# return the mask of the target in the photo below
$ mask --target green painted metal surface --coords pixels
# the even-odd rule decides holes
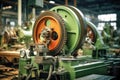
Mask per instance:
[[[64,68],[68,73],[69,71],[69,79],[67,80],[74,80],[75,78],[75,72],[73,68],[71,66],[71,61],[67,60],[69,61],[62,61],[60,62],[60,66]]]
[[[84,22],[86,22],[83,14],[79,9],[73,6],[68,6],[70,9],[74,11],[77,16],[79,20],[80,26],[80,31],[79,38],[78,42],[79,40],[77,48],[76,49],[82,48],[81,47],[83,44],[85,40],[87,31],[86,23]]]
[[[70,54],[74,52],[72,51],[75,51],[78,45],[80,39],[79,39],[81,35],[80,32],[81,32],[80,23],[78,18],[74,11],[72,11],[69,7],[63,6],[58,6],[51,9],[51,11],[53,11],[57,13],[64,19],[65,23],[65,27],[67,31],[67,44],[66,42],[67,49],[66,53]]]
[[[107,45],[105,45],[100,34],[97,29],[95,25],[89,21],[86,21],[86,24],[90,27],[91,27],[92,30],[94,34],[94,41],[93,39],[94,44],[93,44],[95,47],[94,51],[95,50],[96,50],[96,54],[98,54],[98,50],[102,49],[106,49],[105,50],[109,48]],[[83,49],[84,53],[90,55],[92,55],[93,51],[93,49],[89,50],[91,49]],[[98,57],[97,55],[96,58]]]
[[[74,70],[75,68],[75,72],[76,78],[77,78],[88,75],[93,74],[103,74],[103,75],[107,74],[108,67],[107,69],[108,64],[106,64],[103,62],[98,63],[100,62],[92,62],[90,63],[80,64],[77,66],[73,66]]]
[[[65,68],[65,70],[69,72],[69,75],[70,79],[68,80],[75,80],[77,78],[92,74],[99,74],[106,75],[108,71],[108,67],[110,64],[103,62],[105,61],[99,60],[91,59],[91,57],[86,57],[82,58],[73,58],[69,59],[71,58],[62,59],[61,63],[60,61],[60,66],[64,68]]]
[[[19,43],[23,43],[24,44],[25,43],[27,48],[31,45],[29,44],[33,42],[33,40],[32,36],[33,30],[34,21],[31,21],[27,23],[29,25],[25,26],[19,27],[21,26],[16,27],[18,37],[18,41]],[[27,27],[26,28],[26,29],[23,28]]]
[[[94,32],[94,34],[96,34],[95,47],[98,49],[102,49],[106,47],[106,46],[103,41],[102,38],[95,25],[89,21],[86,21],[89,26],[92,27],[92,28]]]
[[[27,71],[24,67],[24,65],[25,67],[28,61],[25,59],[20,58],[19,63],[19,75],[22,75],[20,74],[27,76]]]
[[[28,70],[26,68],[28,63],[32,65],[34,65],[32,66],[38,68],[38,66],[35,62],[35,59],[33,55],[32,57],[28,59],[22,58],[19,59],[19,76],[23,75],[21,76],[28,76],[26,75],[30,74]],[[29,68],[29,70],[30,70],[30,69]]]
[[[67,80],[75,80],[77,78],[91,74],[107,74],[107,68],[108,70],[107,66],[109,66],[109,64],[104,62],[105,61],[97,60],[96,61],[92,59],[91,58],[90,56],[88,60],[88,57],[80,58],[67,58],[67,55],[71,54],[77,50],[75,49],[77,49],[80,42],[80,37],[82,36],[81,33],[82,32],[80,20],[78,17],[77,13],[73,11],[73,9],[69,7],[63,6],[58,6],[51,9],[51,11],[53,11],[57,13],[63,18],[65,23],[65,27],[67,31],[67,41],[65,46],[66,48],[66,50],[65,54],[66,54],[64,59],[62,58],[61,57],[59,61],[58,59],[58,64],[60,64],[56,67],[55,68],[54,72],[57,72],[59,68],[64,70],[64,71],[68,72]],[[86,23],[92,27],[94,32],[96,36],[94,37],[96,37],[95,44],[94,44],[97,50],[98,49],[106,49],[100,35],[95,26],[95,25],[89,22]],[[20,58],[19,66],[20,74],[27,75],[29,74],[25,68],[23,67],[30,61],[28,61],[24,59]],[[41,64],[43,65],[43,69],[40,71],[47,71],[48,73],[49,69],[49,68],[51,64],[49,62],[46,66],[46,64]],[[29,64],[31,64],[31,63],[35,66],[36,66],[39,71],[38,65],[39,67],[39,64],[36,64],[34,60],[35,59],[34,55],[32,58],[31,56],[31,60]],[[90,55],[92,54],[92,50],[86,50],[86,52],[85,53]],[[64,78],[61,78],[65,80],[64,77],[66,75],[62,75],[65,74],[63,73],[64,74],[60,74],[63,76],[60,76]],[[56,62],[57,61],[55,57],[51,57],[54,58]],[[49,25],[49,21],[48,20],[47,25]],[[61,69],[61,73],[62,73],[62,71]]]

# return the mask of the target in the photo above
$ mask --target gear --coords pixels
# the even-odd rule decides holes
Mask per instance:
[[[66,53],[65,54],[73,55],[75,54],[77,49],[79,49],[82,45],[86,35],[86,28],[84,22],[84,17],[83,15],[77,8],[68,6],[55,6],[57,7],[53,7],[53,8],[49,10],[56,12],[54,13],[57,13],[64,19],[65,23],[65,25],[67,33],[67,38],[66,47],[66,51],[65,49]]]
[[[66,41],[66,32],[64,22],[64,20],[59,16],[60,15],[51,11],[47,11],[43,13],[38,17],[38,18],[35,23],[33,30],[33,39],[36,44],[42,44],[41,41],[41,34],[42,34],[43,37],[43,34],[42,33],[48,33],[46,32],[48,31],[44,32],[42,31],[45,31],[45,28],[49,28],[51,30],[48,30],[49,35],[44,35],[44,39],[49,39],[50,41],[48,45],[48,47],[49,51],[50,51],[48,55],[52,55],[54,56],[58,54],[59,54],[63,47]]]

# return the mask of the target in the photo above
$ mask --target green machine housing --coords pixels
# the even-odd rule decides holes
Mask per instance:
[[[84,16],[80,10],[72,6],[56,6],[51,9],[40,14],[34,25],[33,32],[33,39],[35,44],[31,45],[29,49],[27,50],[22,50],[20,53],[21,59],[20,57],[19,64],[19,80],[74,80],[84,76],[86,76],[91,74],[108,75],[108,74],[115,75],[110,73],[114,72],[113,67],[120,65],[119,61],[111,58],[106,58],[107,53],[107,49],[108,47],[104,45],[104,44],[99,33],[95,27],[91,22],[85,20]],[[92,45],[92,48],[87,47]]]

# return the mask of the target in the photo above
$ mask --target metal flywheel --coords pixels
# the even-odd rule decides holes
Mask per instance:
[[[74,55],[75,52],[76,54],[76,50],[81,47],[86,35],[86,29],[84,21],[84,17],[80,10],[77,9],[77,8],[70,6],[55,6],[57,7],[53,7],[53,8],[49,10],[56,12],[54,13],[57,13],[63,18],[65,22],[65,26],[67,33],[67,41],[66,43],[67,49],[66,53],[69,54]]]
[[[96,28],[94,24],[88,21],[86,21],[87,25],[87,38],[88,36],[89,40],[90,38],[94,45],[96,43],[97,39],[97,33]]]
[[[41,14],[36,21],[33,29],[33,39],[36,44],[46,44],[44,45],[48,46],[49,52],[50,50],[49,54],[52,55],[57,55],[63,47],[66,41],[66,34],[64,21],[60,16],[60,15],[51,11],[47,11],[42,13]]]

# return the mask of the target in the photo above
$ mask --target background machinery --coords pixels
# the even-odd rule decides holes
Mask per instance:
[[[115,75],[110,73],[115,70],[117,69],[114,67],[119,65],[119,61],[116,60],[115,63],[113,59],[109,58],[111,60],[108,60],[107,55],[106,57],[108,50],[107,52],[108,47],[105,46],[103,42],[99,33],[95,27],[91,22],[85,20],[83,15],[81,11],[76,8],[72,6],[56,6],[51,9],[40,14],[34,25],[33,32],[33,38],[34,44],[31,45],[27,50],[25,49],[20,51],[19,68],[19,80],[40,80],[38,79],[45,80],[74,80],[78,78],[92,74],[106,75],[110,74],[111,75]],[[104,79],[102,78],[109,80],[114,78],[110,76],[103,76],[100,78]],[[96,78],[91,77],[92,79],[90,80],[95,79]]]
[[[5,65],[11,67],[11,66],[14,67],[13,64],[15,63],[16,64],[17,62],[17,69],[18,67],[19,60],[20,54],[20,50],[24,48],[24,49],[28,47],[31,42],[32,44],[33,40],[31,34],[32,36],[32,32],[34,21],[28,21],[30,22],[26,22],[23,26],[18,26],[14,27],[8,26],[4,28],[6,29],[2,30],[2,33],[0,39],[0,63],[1,65]],[[10,65],[11,63],[12,65]]]
[[[24,22],[26,23],[21,26],[14,26],[6,25],[4,29],[2,29],[3,27],[0,29],[1,33],[0,31],[0,80],[6,80],[6,78],[10,80],[12,80],[13,77],[18,76],[18,69],[20,54],[20,50],[28,48],[31,43],[33,42],[32,35],[33,28],[34,22],[35,22],[33,18],[32,17],[28,20],[30,21]]]

